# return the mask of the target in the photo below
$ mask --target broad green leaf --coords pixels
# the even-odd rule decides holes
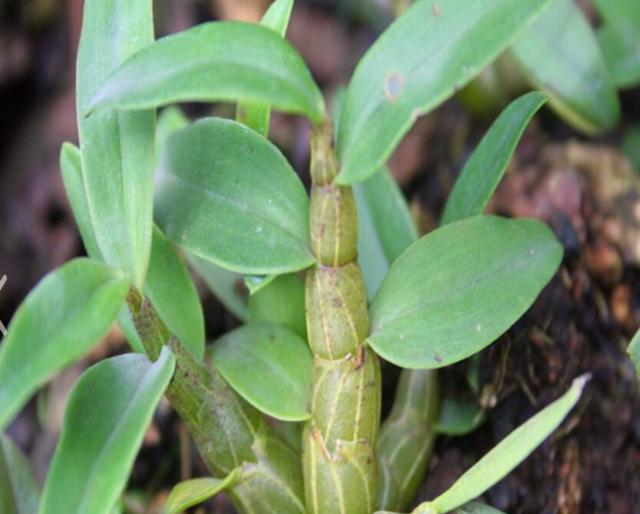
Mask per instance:
[[[608,71],[594,33],[585,16],[574,0],[554,0],[550,6],[535,23],[517,41],[512,48],[514,57],[533,84],[548,95],[550,106],[576,128],[590,134],[613,128],[620,117],[620,108],[615,85]]]
[[[30,293],[14,315],[0,349],[0,430],[2,430],[35,391],[40,386],[61,369],[83,355],[104,336],[117,315],[129,288],[129,280],[120,273],[98,262],[79,257],[46,276]]]
[[[631,341],[628,347],[628,352],[636,370],[636,372],[640,377],[640,330],[634,336]]]
[[[268,104],[255,102],[239,102],[237,109],[237,113],[236,120],[248,126],[264,136],[268,136],[271,107]],[[293,0],[275,0],[269,7],[262,19],[261,25],[271,29],[284,38],[288,25],[293,5]]]
[[[67,403],[61,435],[45,483],[39,514],[109,514],[118,499],[127,482],[132,466],[156,407],[173,374],[176,359],[166,346],[157,361],[153,364],[142,354],[127,354],[103,360],[86,371],[76,384]]]
[[[266,322],[285,326],[306,340],[307,336],[305,302],[305,290],[303,281],[296,274],[289,274],[276,277],[267,285],[252,295],[249,299],[248,305],[249,311],[249,317],[250,321]]]
[[[360,62],[348,89],[347,97],[340,120],[337,143],[343,169],[337,179],[340,184],[351,184],[365,179],[382,165],[418,116],[427,113],[451,96],[475,76],[515,39],[517,35],[538,15],[549,0],[450,0],[436,4],[431,0],[418,0],[385,31]]]
[[[640,3],[636,0],[593,0],[604,22],[598,32],[598,36],[603,53],[608,66],[618,86],[623,87],[630,87],[640,82]]]
[[[153,191],[155,112],[118,113],[108,108],[88,118],[83,115],[105,78],[129,56],[153,41],[152,0],[133,1],[125,0],[87,0],[84,4],[83,27],[79,45],[76,82],[78,122],[84,181],[90,217],[100,251],[105,262],[130,274],[135,285],[142,291],[151,250]]]
[[[203,502],[222,491],[233,486],[240,476],[238,468],[223,479],[209,478],[200,478],[183,481],[176,485],[172,490],[167,500],[166,509],[168,514],[177,514],[186,510],[191,507]]]
[[[308,268],[314,261],[310,248],[308,215],[309,201],[303,185],[284,157],[274,145],[254,131],[234,121],[217,118],[209,118],[197,122],[173,135],[168,142],[168,170],[157,192],[157,217],[167,236],[193,254],[236,272],[257,275],[281,274]]]
[[[460,436],[468,434],[477,428],[485,419],[485,413],[475,400],[465,400],[446,396],[440,406],[439,416],[437,421],[433,424],[433,430],[441,434],[452,436]]]
[[[282,111],[303,114],[316,124],[324,119],[323,98],[303,60],[292,46],[273,30],[259,25],[239,22],[211,22],[159,39],[130,58],[102,84],[89,105],[84,106],[83,114],[105,107],[129,110],[149,109],[173,103],[187,101],[242,101],[264,103]]]
[[[367,341],[382,357],[400,366],[414,369],[442,367],[464,359],[484,348],[502,334],[526,311],[555,272],[561,260],[562,248],[546,225],[533,219],[510,220],[494,216],[478,216],[441,227],[420,239],[406,250],[393,264],[371,305],[371,333]]]
[[[5,514],[34,514],[38,508],[40,494],[32,473],[28,460],[6,435],[0,433],[0,513]]]
[[[439,513],[447,513],[478,497],[508,474],[542,443],[562,422],[577,402],[589,377],[584,375],[574,381],[570,389],[560,398],[548,406],[512,432],[493,449],[458,479],[451,487],[432,502],[422,505],[415,510],[416,514]]]
[[[457,509],[452,514],[504,514],[503,512],[493,508],[483,503],[475,501],[472,501]]]
[[[533,116],[546,101],[546,97],[538,92],[532,92],[522,96],[511,103],[499,116],[486,134],[465,165],[447,201],[441,224],[445,224],[463,219],[483,212],[486,205],[492,196],[504,173],[516,147],[527,125]]]
[[[212,347],[211,352],[213,363],[231,387],[256,408],[275,418],[287,421],[301,421],[310,418],[309,407],[310,403],[312,367],[312,356],[306,342],[289,329],[278,325],[263,323],[249,323],[223,336]]]

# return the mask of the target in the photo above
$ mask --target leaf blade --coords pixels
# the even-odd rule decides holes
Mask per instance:
[[[166,507],[168,514],[177,514],[208,499],[222,491],[232,486],[239,477],[239,470],[235,470],[223,479],[209,478],[200,478],[183,481],[175,486],[172,490],[167,500]]]
[[[4,514],[32,514],[37,511],[40,493],[27,459],[6,435],[0,433],[0,511]]]

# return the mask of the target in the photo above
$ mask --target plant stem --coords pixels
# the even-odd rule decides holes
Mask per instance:
[[[310,226],[312,247],[318,263],[307,275],[305,290],[309,343],[314,356],[314,370],[311,412],[313,416],[306,426],[303,437],[303,462],[307,508],[310,514],[369,514],[377,508],[378,464],[374,454],[379,426],[381,386],[379,361],[374,352],[363,344],[369,330],[369,323],[365,288],[357,260],[357,215],[352,189],[332,184],[337,172],[337,163],[332,145],[331,125],[315,128],[312,137],[311,175],[312,179]]]
[[[143,298],[132,289],[126,299],[133,318],[134,324],[148,356],[153,360],[157,359],[164,345],[169,345],[176,358],[176,372],[165,394],[189,429],[200,454],[213,476],[222,478],[236,469],[241,469],[240,477],[228,492],[239,513],[246,514],[265,510],[288,514],[300,514],[305,513],[299,456],[267,423],[259,412],[237,396],[214,368],[197,361],[164,324],[147,298]]]

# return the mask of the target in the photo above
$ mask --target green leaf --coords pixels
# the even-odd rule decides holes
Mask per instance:
[[[128,60],[104,82],[91,101],[81,112],[85,114],[105,107],[129,110],[149,109],[173,103],[187,101],[243,101],[264,103],[282,111],[303,114],[316,124],[324,119],[323,98],[308,69],[296,50],[273,30],[259,25],[236,22],[210,22],[160,39],[142,50]]]
[[[38,508],[40,494],[32,473],[28,460],[6,435],[0,433],[0,511],[4,514],[34,514]]]
[[[416,514],[436,512],[445,513],[455,509],[479,496],[507,475],[543,442],[562,422],[577,402],[589,377],[584,375],[574,381],[570,389],[560,398],[548,406],[516,429],[457,480],[451,487],[432,502],[422,505],[415,510]]]
[[[637,374],[640,378],[640,329],[634,336],[629,344],[628,348],[628,352],[633,363]]]
[[[271,282],[251,296],[248,303],[250,321],[271,323],[284,326],[291,330],[305,340],[307,339],[305,300],[305,291],[304,282],[295,274],[288,274],[275,277]]]
[[[129,288],[129,281],[119,273],[100,263],[81,258],[72,261],[46,276],[30,293],[14,315],[0,349],[0,428],[1,431],[36,390],[40,386],[61,369],[83,355],[105,335],[120,309]]]
[[[441,224],[445,224],[482,213],[486,205],[493,194],[503,175],[519,141],[527,125],[533,116],[548,99],[540,92],[532,92],[522,96],[511,103],[498,117],[475,150],[463,169],[447,201]]]
[[[263,289],[274,281],[279,275],[250,275],[244,277],[244,283],[247,288],[249,292],[250,296],[252,296]]]
[[[252,102],[238,102],[237,113],[236,120],[253,129],[264,136],[268,136],[270,115],[271,108],[268,104]],[[275,0],[269,7],[262,19],[261,24],[262,25],[273,30],[282,37],[284,37],[287,29],[293,5],[293,0]]]
[[[483,503],[475,501],[472,501],[457,509],[452,514],[504,514],[503,512],[493,508]]]
[[[433,428],[437,433],[453,436],[461,436],[470,433],[483,423],[485,419],[485,413],[479,405],[477,401],[460,399],[448,396],[445,397],[440,406],[439,416],[437,421],[434,423]]]
[[[513,55],[533,84],[549,95],[549,104],[559,115],[576,128],[590,134],[614,128],[620,116],[620,108],[615,85],[608,71],[594,33],[583,12],[573,0],[554,0],[551,5],[536,22],[513,46]]]
[[[152,363],[142,354],[127,354],[103,360],[86,371],[76,384],[67,403],[61,435],[46,480],[39,514],[108,514],[118,499],[127,482],[132,466],[156,407],[173,374],[176,359],[166,346],[157,362]]]
[[[223,479],[209,478],[201,478],[193,479],[181,482],[173,488],[167,500],[166,509],[168,514],[177,514],[207,500],[220,492],[233,486],[240,476],[238,468]]]
[[[305,269],[314,262],[310,248],[308,215],[309,199],[301,182],[284,157],[274,145],[252,130],[234,121],[217,118],[210,118],[197,122],[173,135],[168,142],[169,163],[167,173],[158,188],[157,201],[157,217],[167,236],[193,254],[236,272],[257,275],[279,274]]]
[[[286,421],[300,421],[309,419],[312,367],[311,353],[306,342],[293,332],[285,327],[264,323],[249,323],[225,335],[214,344],[211,351],[214,365],[231,386],[235,390],[253,406],[272,417]]]
[[[340,184],[351,184],[366,178],[381,166],[418,116],[429,112],[466,84],[511,43],[521,30],[529,24],[548,2],[548,0],[451,0],[435,6],[433,0],[418,0],[385,31],[360,62],[348,89],[347,98],[341,115],[337,142],[343,169],[337,179]]]
[[[510,220],[493,216],[478,216],[441,227],[425,236],[411,246],[395,261],[371,305],[371,333],[367,341],[382,357],[397,365],[414,369],[442,367],[461,360],[481,350],[503,333],[526,311],[555,272],[561,260],[562,248],[546,225],[532,219]]]
[[[125,0],[87,0],[84,4],[83,27],[79,45],[76,82],[78,122],[82,156],[82,165],[88,207],[101,255],[107,263],[130,274],[135,285],[142,291],[144,283],[151,249],[153,190],[155,112],[120,113],[107,109],[88,118],[83,115],[104,79],[129,56],[153,40],[152,0],[131,1]]]
[[[623,87],[630,87],[640,82],[640,4],[635,0],[593,0],[604,22],[598,32],[599,41],[607,64],[618,86]]]

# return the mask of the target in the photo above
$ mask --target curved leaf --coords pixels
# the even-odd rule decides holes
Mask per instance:
[[[311,353],[305,341],[285,327],[263,323],[250,323],[225,335],[214,344],[211,351],[214,365],[233,389],[255,407],[270,416],[287,421],[301,421],[309,418],[312,368],[312,360]]]
[[[26,458],[7,436],[0,433],[0,511],[4,514],[33,514],[37,511],[40,493],[31,471],[29,463]]]
[[[482,213],[501,179],[517,145],[527,125],[533,116],[547,100],[546,96],[538,92],[532,92],[522,96],[511,103],[499,116],[486,134],[465,165],[447,201],[441,223],[445,224]]]
[[[537,88],[548,94],[550,106],[576,128],[587,133],[595,133],[613,128],[620,117],[620,108],[615,85],[607,69],[595,36],[584,14],[573,0],[554,0],[550,6],[529,30],[525,32],[512,47],[514,57]]]
[[[0,430],[3,429],[39,386],[62,368],[82,356],[105,335],[123,303],[129,287],[129,281],[119,273],[98,262],[80,258],[72,261],[46,276],[30,293],[14,315],[0,349]]]
[[[628,352],[633,363],[637,374],[640,378],[640,330],[636,332],[636,333],[629,344],[627,351]]]
[[[350,85],[340,120],[337,144],[343,168],[337,178],[338,183],[349,184],[365,179],[382,165],[419,115],[427,113],[445,100],[474,77],[502,51],[540,12],[549,0],[450,0],[437,6],[430,0],[418,0],[388,28],[360,61]]]
[[[440,407],[439,416],[432,429],[437,433],[452,436],[461,436],[470,433],[483,423],[485,419],[485,413],[479,405],[477,401],[461,399],[453,397],[446,396],[441,403]]]
[[[295,49],[273,30],[259,25],[239,22],[211,22],[159,39],[130,58],[102,84],[89,105],[81,112],[85,113],[106,107],[129,110],[149,109],[181,101],[244,101],[265,103],[283,111],[304,114],[318,124],[324,117],[323,98],[304,62]]]
[[[157,217],[168,237],[195,255],[237,272],[257,275],[280,274],[306,268],[314,262],[309,245],[309,200],[303,185],[286,160],[274,145],[252,130],[234,121],[217,118],[211,118],[199,121],[173,135],[168,142],[168,169],[157,194]]]
[[[367,341],[382,357],[400,366],[411,368],[438,368],[461,360],[484,348],[504,332],[526,311],[555,272],[561,260],[562,249],[551,231],[542,223],[531,219],[509,220],[493,216],[478,216],[442,227],[422,238],[410,247],[395,261],[371,305],[371,333]]]
[[[203,502],[226,489],[233,486],[240,476],[239,468],[223,479],[209,478],[200,478],[183,481],[175,486],[172,490],[167,500],[166,509],[168,514],[178,514],[193,506]]]
[[[483,503],[475,501],[472,501],[457,509],[452,514],[504,514],[503,512],[493,508]]]
[[[127,354],[103,360],[85,372],[72,391],[66,408],[61,436],[50,467],[45,485],[39,514],[109,514],[127,482],[130,471],[156,407],[172,376],[176,359],[166,346],[157,362],[151,363],[145,356],[138,354]]]
[[[105,110],[89,118],[82,116],[103,80],[129,56],[153,40],[152,0],[131,1],[127,0],[87,0],[84,4],[83,25],[78,54],[76,89],[79,133],[82,153],[82,166],[88,206],[96,239],[105,262],[130,274],[136,286],[142,291],[146,275],[151,248],[154,156],[153,149],[155,114],[152,110],[133,113],[117,113],[112,110]]]

